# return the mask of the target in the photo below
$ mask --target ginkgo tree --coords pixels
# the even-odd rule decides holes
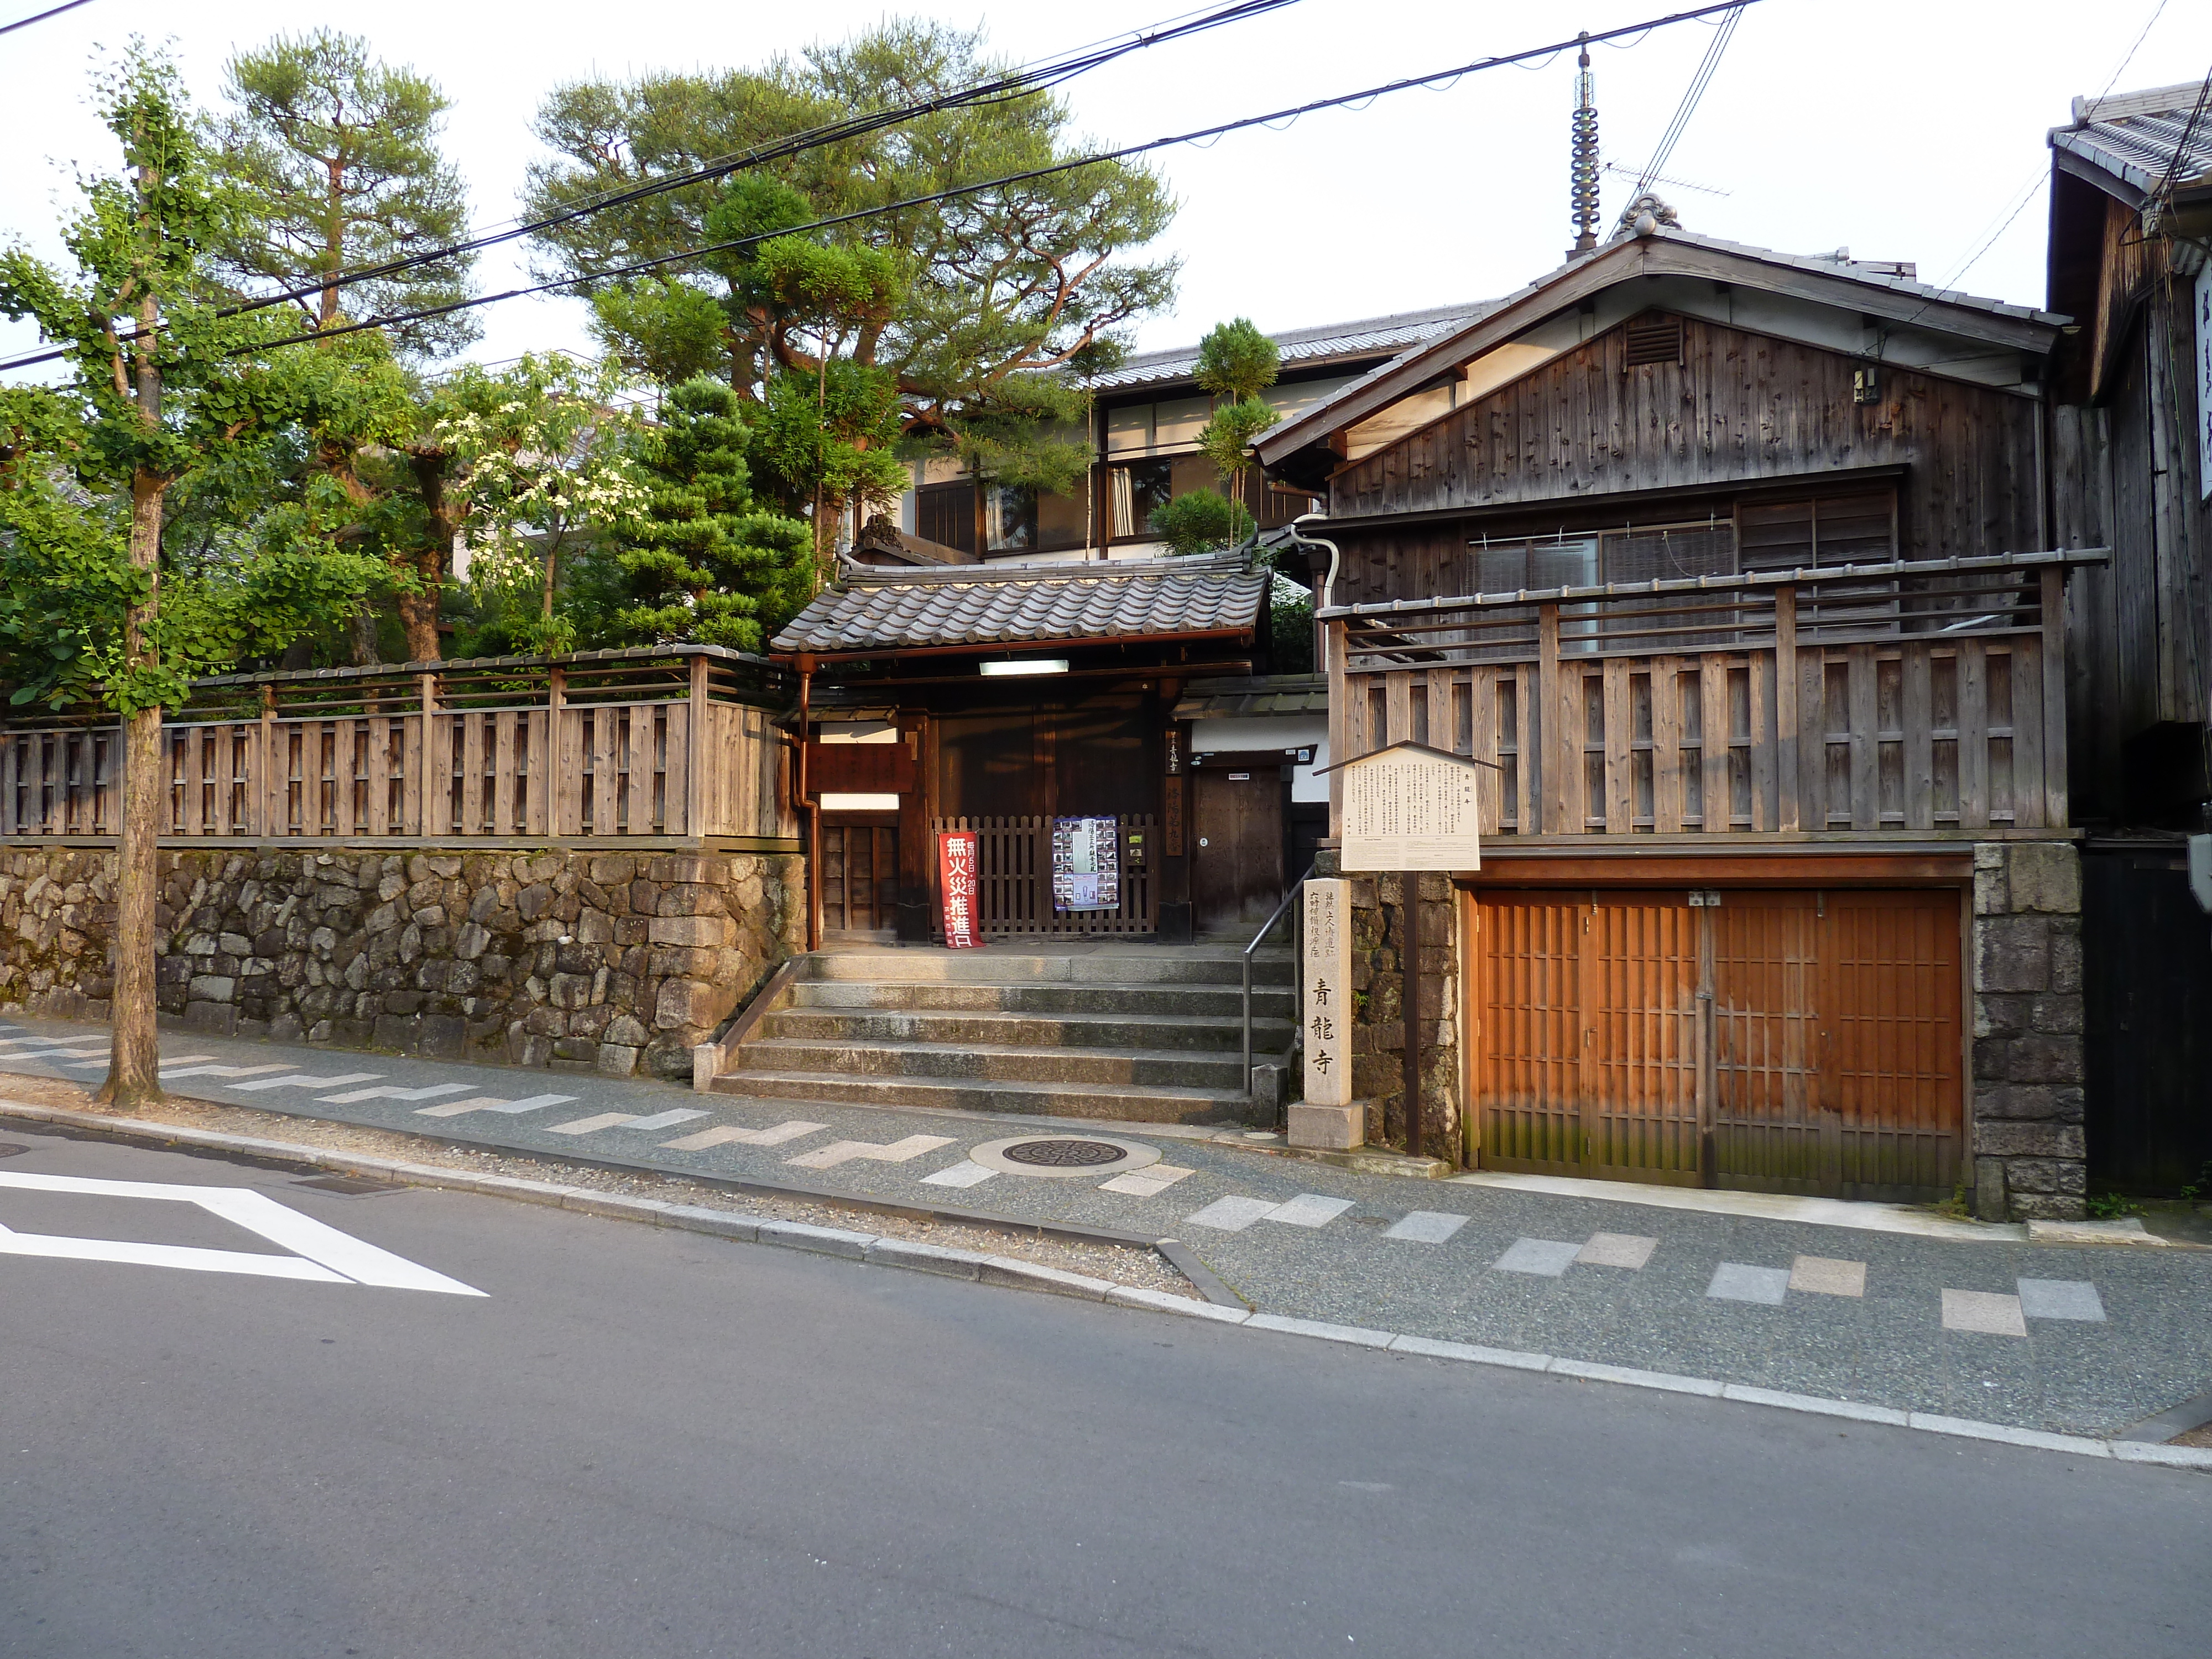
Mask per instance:
[[[86,180],[83,205],[63,231],[70,266],[52,266],[19,246],[0,251],[0,313],[31,320],[63,351],[68,372],[59,385],[9,388],[0,398],[0,668],[17,702],[112,708],[121,718],[111,1067],[100,1097],[130,1109],[160,1098],[155,990],[157,849],[162,796],[161,712],[185,701],[192,676],[270,650],[349,610],[378,574],[374,562],[341,552],[296,515],[182,559],[164,545],[165,524],[181,496],[228,488],[296,414],[303,392],[270,341],[282,325],[264,313],[226,314],[207,252],[234,232],[235,202],[215,185],[174,70],[166,59],[136,46],[96,82],[98,110],[122,151],[123,170]]]

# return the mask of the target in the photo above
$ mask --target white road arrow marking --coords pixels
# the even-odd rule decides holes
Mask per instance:
[[[189,1202],[296,1254],[290,1256],[21,1233],[0,1226],[0,1255],[36,1255],[241,1273],[481,1297],[485,1293],[340,1231],[251,1189],[128,1182],[11,1172],[0,1174],[0,1188],[106,1197]]]

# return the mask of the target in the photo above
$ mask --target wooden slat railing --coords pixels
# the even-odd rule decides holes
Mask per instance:
[[[988,935],[1048,934],[1131,935],[1155,933],[1158,925],[1158,895],[1149,863],[1131,866],[1133,833],[1147,850],[1158,845],[1153,815],[1118,816],[1121,859],[1118,907],[1112,910],[1061,912],[1054,910],[1052,877],[1053,817],[1022,816],[942,818],[932,821],[933,836],[947,831],[972,831],[978,836],[978,904],[981,932]]]
[[[1479,780],[1483,830],[1489,835],[1763,833],[2061,829],[2067,824],[2063,581],[2069,555],[1729,580],[1712,592],[1687,582],[1354,607],[1332,613],[1334,738],[1349,757],[1409,738],[1495,763]]]
[[[193,704],[164,725],[162,833],[172,839],[527,841],[624,838],[694,843],[707,839],[793,841],[798,827],[783,782],[787,741],[771,717],[780,690],[770,665],[714,647],[304,673],[232,677],[197,685]],[[0,836],[99,836],[116,833],[118,733],[113,726],[80,723],[62,729],[0,729]]]

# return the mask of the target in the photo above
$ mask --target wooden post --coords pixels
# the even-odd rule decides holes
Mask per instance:
[[[1533,827],[1534,833],[1554,833],[1582,826],[1565,824],[1565,777],[1569,722],[1561,717],[1559,627],[1559,605],[1547,602],[1539,607],[1539,698],[1542,749],[1540,797],[1534,804],[1539,822]],[[1524,826],[1522,833],[1532,833],[1531,827]]]
[[[2069,819],[2066,692],[2066,625],[2063,566],[2047,566],[2040,574],[2042,648],[2043,780],[2045,826],[2054,829],[2066,828]]]
[[[263,684],[260,723],[261,781],[258,792],[258,811],[255,833],[266,839],[281,836],[284,826],[281,810],[283,783],[276,745],[276,698],[273,684]]]
[[[1774,589],[1776,650],[1775,707],[1779,830],[1792,833],[1802,828],[1799,768],[1799,689],[1796,644],[1796,593],[1794,586],[1783,586]]]
[[[436,738],[437,678],[434,672],[418,676],[422,739],[417,750],[421,774],[416,794],[420,805],[412,832],[426,836],[444,832],[445,805],[450,795],[450,767],[439,764],[445,746]]]
[[[689,690],[684,739],[687,767],[684,793],[684,834],[696,842],[705,833],[705,810],[708,757],[707,734],[709,689],[709,661],[704,655],[695,655],[689,662]]]
[[[1404,913],[1404,960],[1401,965],[1401,1012],[1404,1038],[1407,1153],[1410,1157],[1422,1157],[1419,994],[1419,872],[1409,870],[1400,872]]]

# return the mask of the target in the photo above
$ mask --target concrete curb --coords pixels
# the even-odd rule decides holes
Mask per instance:
[[[986,1211],[879,1200],[798,1184],[714,1175],[634,1161],[592,1157],[419,1130],[384,1128],[257,1107],[249,1109],[374,1133],[400,1134],[447,1146],[544,1163],[568,1164],[631,1176],[684,1180],[735,1194],[817,1204],[832,1208],[962,1225],[1012,1236],[1054,1238],[1074,1243],[1153,1250],[1185,1275],[1201,1296],[1220,1305],[1249,1310],[1249,1305],[1181,1243],[1109,1229],[1024,1218]],[[583,1189],[414,1164],[180,1126],[46,1107],[0,1097],[0,1116],[25,1117],[128,1139],[152,1139],[293,1163],[307,1160],[330,1168],[380,1174],[404,1170],[413,1184],[496,1192],[503,1195],[563,1204],[555,1194],[578,1194],[567,1206],[593,1212],[596,1202],[634,1205],[661,1201],[618,1199]],[[204,1102],[223,1109],[241,1109],[221,1102]]]
[[[2212,1471],[2212,1449],[2069,1435],[1624,1367],[1251,1311],[1085,1276],[1002,1256],[512,1177],[481,1175],[217,1132],[112,1118],[0,1098],[0,1117],[87,1130],[127,1140],[154,1140],[208,1150],[283,1167],[299,1165],[540,1203],[574,1211],[986,1283],[1073,1297],[1128,1309],[1152,1310],[1401,1355],[1519,1370],[1882,1425],[1942,1435],[2121,1462]]]

